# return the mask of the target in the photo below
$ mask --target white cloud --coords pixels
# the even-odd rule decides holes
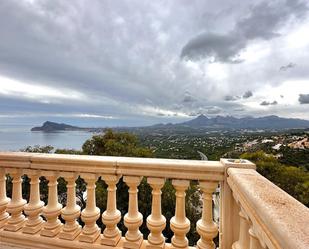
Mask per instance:
[[[122,117],[117,117],[106,115],[102,115],[83,113],[64,113],[66,114],[60,113],[34,113],[36,114],[31,113],[27,113],[25,114],[0,114],[0,118],[18,118],[37,117],[54,117],[58,118],[60,117],[69,118],[73,118],[92,119],[119,119]]]
[[[299,94],[305,93],[309,93],[309,85],[308,81],[300,80],[296,80],[292,81],[286,81],[284,82],[280,85],[276,86],[272,86],[268,85],[256,93],[256,94],[260,96],[259,98],[263,98],[267,100],[276,100],[282,105],[291,105],[298,106],[299,104],[298,100],[299,96]],[[285,96],[283,97],[285,98],[281,98],[281,95]]]
[[[139,106],[137,107],[141,113],[147,116],[161,116],[174,117],[185,118],[189,117],[189,115],[185,113],[182,112],[159,108],[160,107],[146,106]]]
[[[286,45],[289,49],[293,49],[294,51],[298,51],[298,49],[307,49],[308,47],[309,42],[308,29],[308,24],[309,20],[307,19],[301,24],[300,24],[298,28],[290,30],[290,32],[288,36],[286,38]]]
[[[92,118],[107,119],[113,119],[116,117],[103,115],[92,114],[83,113],[79,114],[74,114],[70,115],[73,117],[84,118]]]
[[[54,88],[50,86],[40,85],[35,85],[30,83],[26,83],[13,79],[8,78],[6,77],[0,76],[0,95],[5,95],[11,97],[24,98],[29,99],[36,100],[43,103],[50,103],[54,101],[73,100],[84,101],[88,98],[84,94],[72,89],[62,88],[56,87]]]

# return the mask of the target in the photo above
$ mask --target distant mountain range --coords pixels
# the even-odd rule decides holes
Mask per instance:
[[[191,120],[185,122],[174,124],[159,124],[151,126],[145,127],[139,127],[138,130],[143,128],[148,129],[155,128],[153,129],[178,128],[205,129],[215,129],[219,130],[226,129],[252,129],[250,130],[263,129],[268,130],[272,129],[279,130],[283,129],[304,128],[309,128],[309,120],[298,119],[292,118],[285,118],[279,117],[274,115],[256,118],[252,117],[237,118],[232,116],[218,116],[210,118],[203,115],[199,115],[199,116]],[[84,128],[70,125],[62,123],[58,123],[47,121],[40,127],[35,127],[30,130],[33,131],[42,131],[46,132],[61,131],[74,131],[80,130],[84,131],[99,132],[105,128]],[[137,129],[136,127],[131,129]]]
[[[178,124],[177,125],[187,126],[191,127],[200,128],[202,127],[207,128],[207,127],[212,128],[222,128],[227,129],[225,128],[242,129],[280,129],[301,128],[309,128],[309,120],[298,119],[290,118],[284,118],[273,115],[256,118],[252,117],[236,118],[232,116],[218,116],[211,118],[209,118],[204,115],[199,115],[198,117],[189,121]]]

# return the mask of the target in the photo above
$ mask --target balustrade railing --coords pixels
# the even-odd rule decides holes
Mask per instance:
[[[232,209],[234,213],[234,221],[237,220],[238,228],[231,247],[234,249],[244,249],[242,248],[256,249],[269,248],[267,249],[284,248],[291,248],[304,249],[309,248],[309,209],[259,174],[255,170],[234,168],[229,168],[227,171],[228,176],[227,181],[232,191],[233,201]]]
[[[264,178],[255,171],[255,165],[245,160],[203,161],[110,157],[21,153],[4,153],[0,154],[0,247],[13,246],[24,248],[116,248],[138,249],[189,248],[188,240],[186,236],[190,229],[190,221],[186,216],[185,201],[186,191],[190,185],[190,181],[198,181],[202,205],[202,215],[195,228],[200,238],[195,245],[200,249],[216,248],[214,241],[218,234],[219,247],[223,249],[294,248],[309,248],[309,234],[308,230],[309,218],[308,209]],[[139,211],[138,198],[138,188],[144,176],[152,190],[151,211],[145,222],[150,232],[146,240],[140,230],[145,218]],[[161,205],[161,190],[168,179],[174,188],[176,197],[175,210],[169,210],[175,214],[168,222],[162,214]],[[128,187],[129,196],[127,213],[123,217],[117,207],[116,185],[121,178]],[[100,177],[107,186],[106,210],[101,211],[96,205],[96,183]],[[76,181],[80,177],[86,184],[86,204],[82,211],[76,200]],[[220,190],[219,225],[213,220],[213,194],[218,187]],[[66,182],[66,201],[64,207],[59,203],[57,184],[60,177]],[[48,199],[46,205],[40,198],[40,179],[43,175],[48,182]],[[29,202],[23,199],[22,190],[24,175],[30,179],[30,191]],[[173,234],[170,243],[167,243],[163,233],[168,223]],[[7,177],[12,178],[12,189],[11,200],[7,197]],[[118,226],[122,218],[127,231],[123,235]],[[267,200],[267,188],[270,195]],[[104,230],[99,224],[104,224]]]

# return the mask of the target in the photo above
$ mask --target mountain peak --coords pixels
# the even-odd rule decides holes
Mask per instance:
[[[58,123],[49,121],[45,121],[41,127],[35,127],[30,130],[33,131],[44,131],[48,132],[55,131],[70,130],[79,129],[79,127],[77,127],[62,123]]]
[[[43,124],[43,126],[49,125],[58,124],[58,123],[50,121],[45,121]]]
[[[197,116],[196,119],[208,119],[208,117],[203,114],[201,114]]]
[[[208,123],[209,119],[210,118],[207,118],[204,114],[200,114],[200,115],[193,119],[189,121],[183,123],[184,125],[193,126],[203,126]]]

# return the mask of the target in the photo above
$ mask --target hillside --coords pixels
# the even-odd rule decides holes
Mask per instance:
[[[236,118],[232,116],[218,116],[211,118],[209,118],[204,115],[199,115],[198,117],[192,120],[178,124],[177,125],[183,126],[187,126],[193,128],[218,128],[227,129],[231,128],[232,129],[282,129],[305,128],[309,128],[309,122],[308,120],[289,118],[285,118],[279,117],[274,115],[256,118],[252,117]]]
[[[273,116],[257,117],[259,118],[250,117],[238,118],[231,116],[225,116],[207,117],[204,115],[199,115],[199,116],[191,120],[185,122],[173,124],[157,124],[152,126],[138,127],[118,127],[112,129],[118,130],[142,132],[169,132],[177,130],[179,132],[185,132],[188,130],[242,130],[246,129],[251,130],[273,130],[296,129],[309,129],[309,121],[307,120],[290,118],[284,118],[272,115]],[[32,128],[31,131],[41,131],[45,132],[62,131],[71,131],[75,130],[98,132],[104,130],[104,127],[100,128],[86,128],[69,125],[68,124],[45,121],[42,126]]]
[[[82,128],[75,126],[70,125],[62,123],[58,123],[49,121],[45,121],[42,126],[38,127],[34,127],[30,130],[33,131],[42,131],[46,132],[57,131],[79,130],[83,130],[85,128]]]

